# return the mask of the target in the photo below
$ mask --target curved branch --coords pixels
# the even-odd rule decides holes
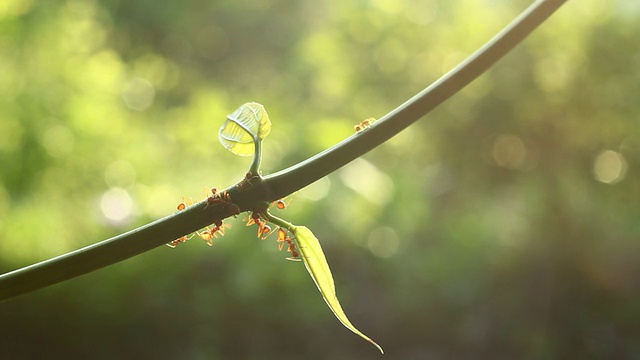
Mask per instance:
[[[273,199],[279,199],[320,179],[366,153],[394,136],[425,115],[473,81],[487,70],[517,45],[561,6],[567,0],[539,0],[534,3],[491,40],[455,68],[409,100],[362,131],[353,135],[330,148],[296,165],[265,177],[265,184],[273,194]]]
[[[167,243],[173,240],[202,228],[216,221],[233,215],[230,209],[223,204],[207,206],[205,200],[186,209],[120,235],[57,257],[0,275],[0,301],[55,284],[122,261]]]
[[[296,165],[262,179],[258,177],[248,186],[234,185],[227,190],[233,201],[243,211],[254,210],[266,202],[270,202],[288,195],[318,180],[378,146],[407,127],[463,88],[480,75],[512,49],[563,4],[567,0],[540,0],[533,4],[493,39],[457,67],[408,101],[379,120],[365,130],[346,139],[334,146]],[[204,227],[212,223],[234,215],[234,210],[223,204],[207,205],[206,199],[182,211],[123,234],[75,251],[26,267],[0,275],[0,301],[55,284],[119,262],[157,247]]]

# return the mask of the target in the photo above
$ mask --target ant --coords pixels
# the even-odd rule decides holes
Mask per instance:
[[[183,236],[168,243],[166,245],[172,248],[174,248],[180,244],[185,242],[191,239],[194,235],[192,234],[188,236],[187,235]],[[183,201],[176,206],[177,210],[181,211],[185,210],[188,206],[191,206],[191,201],[187,201],[183,195]]]
[[[241,212],[239,207],[235,204],[233,202],[230,195],[226,190],[219,193],[216,187],[210,190],[212,196],[208,196],[206,205],[205,205],[204,209],[217,203],[221,203],[229,209],[233,215],[237,215]]]
[[[357,125],[354,126],[354,130],[358,133],[362,131],[372,125],[376,120],[375,118],[369,118],[362,121]]]
[[[267,223],[267,221],[263,219],[264,215],[257,211],[253,211],[247,222],[247,226],[255,224],[258,226],[258,231],[257,236],[263,240],[266,240],[272,233],[277,231],[277,241],[280,252],[286,245],[287,251],[291,253],[291,257],[286,258],[289,260],[296,261],[300,261],[300,254],[297,249],[296,244],[284,228],[279,227],[273,230],[271,228]]]
[[[226,228],[230,227],[232,226],[228,224],[224,224],[222,220],[217,220],[214,224],[212,228],[206,227],[202,233],[198,233],[199,237],[205,241],[209,246],[213,246],[213,239],[219,236],[224,236]]]
[[[254,177],[257,177],[251,172],[247,172],[245,175],[245,176],[241,182],[239,183],[238,188],[241,191],[243,191],[252,186],[251,181]]]
[[[278,200],[276,203],[276,207],[279,209],[285,209],[287,205],[286,204],[283,200]]]
[[[193,234],[189,236],[184,236],[165,244],[171,248],[175,248],[177,246],[181,243],[183,243],[187,241],[193,237]]]
[[[283,210],[287,208],[293,199],[293,196],[292,196],[288,198],[286,197],[272,202],[270,206],[274,206],[275,205],[279,210]]]
[[[169,247],[174,248],[178,245],[187,241],[197,234],[202,239],[211,247],[213,244],[213,239],[224,235],[226,229],[231,227],[231,225],[223,224],[223,220],[216,220],[212,228],[208,226],[201,232],[196,231],[195,233],[188,236],[183,236],[166,244]],[[235,206],[237,209],[237,205],[233,204],[230,197],[226,191],[221,194],[217,194],[217,188],[211,189],[212,196],[207,199],[207,205],[204,207],[217,202],[222,202],[226,204],[231,204],[228,206]],[[183,196],[183,202],[179,203],[176,207],[178,211],[183,211],[189,206],[191,206],[191,201],[187,201]],[[236,213],[239,213],[239,209]]]
[[[273,208],[271,207],[276,206],[279,210],[283,210],[287,207],[287,203],[283,200],[281,199],[271,203],[268,208]]]
[[[263,240],[266,240],[273,232],[271,228],[266,221],[262,220],[259,212],[254,211],[251,216],[247,221],[247,226],[255,224],[258,226],[258,231],[257,236]]]
[[[279,227],[278,232],[278,236],[277,240],[279,247],[280,252],[284,247],[287,243],[287,251],[291,253],[292,257],[286,259],[291,260],[300,261],[298,251],[296,250],[296,246],[291,237],[290,238],[285,230]]]
[[[182,198],[182,202],[177,205],[176,208],[179,211],[185,210],[188,207],[192,205],[193,200],[191,198],[188,202],[184,196]]]

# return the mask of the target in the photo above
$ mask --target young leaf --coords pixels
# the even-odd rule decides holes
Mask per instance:
[[[384,354],[383,349],[375,342],[355,328],[349,320],[343,310],[337,298],[334,282],[332,275],[325,256],[318,240],[312,232],[306,227],[299,226],[293,228],[292,231],[297,240],[302,259],[307,270],[316,284],[326,303],[341,323],[350,330],[375,346]]]
[[[254,155],[255,148],[255,144],[265,138],[269,133],[271,129],[271,122],[265,109],[262,104],[251,102],[253,103],[246,103],[229,115],[219,131],[219,140],[225,148],[237,155],[244,156],[249,156]]]

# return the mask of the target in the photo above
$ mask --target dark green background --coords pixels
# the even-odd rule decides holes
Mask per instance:
[[[385,347],[389,359],[636,359],[640,357],[640,26],[640,5],[634,0],[600,1],[570,1],[534,34],[487,73],[415,125],[357,161],[295,195],[281,216],[312,229],[322,242],[336,280],[338,294],[354,325]],[[353,125],[366,118],[383,116],[472,53],[528,5],[527,1],[419,0],[333,1],[167,1],[83,0],[51,1],[1,0],[0,17],[0,271],[8,271],[97,242],[172,213],[183,195],[200,201],[207,187],[223,188],[241,179],[251,160],[228,153],[217,141],[217,130],[229,113],[248,100],[264,103],[274,124],[264,146],[264,173],[276,172],[327,148],[353,132]],[[106,269],[0,304],[0,358],[309,359],[381,358],[376,349],[342,327],[328,309],[301,264],[285,261],[273,238],[262,242],[238,217],[230,231],[211,248],[196,238],[174,250],[162,247]]]

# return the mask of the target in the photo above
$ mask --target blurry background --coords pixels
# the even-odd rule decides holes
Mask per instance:
[[[292,196],[283,217],[312,228],[322,242],[336,280],[338,294],[352,323],[383,346],[391,359],[481,359],[640,358],[640,44],[640,3],[632,0],[601,1],[587,0],[571,1],[498,65],[421,121],[367,155]],[[455,66],[513,19],[530,2],[501,0],[249,1],[1,0],[0,11],[0,271],[5,272],[86,246],[172,213],[182,196],[202,200],[205,188],[228,186],[241,179],[251,160],[234,156],[219,145],[216,134],[226,115],[247,101],[264,103],[275,125],[264,146],[263,172],[275,172],[328,148],[353,132],[353,125],[368,117],[379,118]],[[376,349],[342,327],[327,308],[301,263],[287,262],[273,240],[259,241],[238,217],[230,231],[211,248],[197,238],[174,249],[162,247],[97,272],[0,304],[0,358],[311,359],[379,358]]]

